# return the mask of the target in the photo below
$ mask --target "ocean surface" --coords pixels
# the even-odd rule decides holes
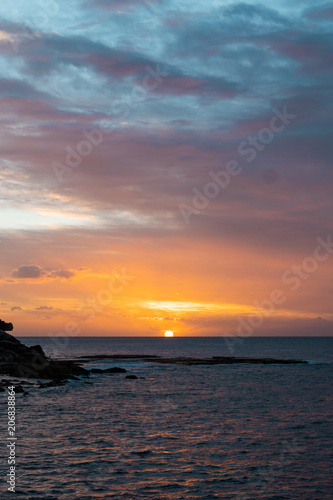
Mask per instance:
[[[17,394],[16,408],[17,416],[17,473],[16,494],[7,493],[6,476],[8,469],[5,451],[3,460],[0,498],[50,499],[147,499],[162,500],[197,499],[278,500],[282,499],[329,500],[333,499],[332,410],[333,338],[248,338],[239,343],[221,338],[25,338],[20,339],[28,345],[41,344],[47,354],[58,358],[103,354],[153,354],[172,357],[183,356],[207,357],[224,355],[302,359],[312,361],[307,365],[224,365],[204,366],[164,365],[126,360],[95,360],[89,367],[119,366],[127,369],[128,374],[96,374],[87,379],[72,381],[64,386],[43,389],[31,387],[27,395]],[[1,392],[1,424],[4,450],[7,428],[5,419],[6,395]],[[136,380],[124,379],[129,374],[138,375]]]

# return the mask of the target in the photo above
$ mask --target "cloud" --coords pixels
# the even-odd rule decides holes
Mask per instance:
[[[44,274],[42,269],[39,266],[35,265],[22,265],[17,269],[12,271],[11,274],[12,277],[20,279],[27,279],[31,278],[36,279],[41,278]]]
[[[232,4],[219,8],[217,12],[220,21],[221,32],[233,33],[237,35],[238,32],[241,36],[252,34],[253,33],[257,35],[261,33],[283,28],[288,24],[288,20],[275,9],[260,5],[253,5],[243,2]]]
[[[327,4],[320,6],[317,8],[312,9],[306,12],[305,16],[311,19],[316,19],[324,21],[332,22],[333,20],[333,8],[331,4]]]
[[[15,311],[15,310],[19,311],[23,309],[22,308],[18,306],[15,306],[11,308],[11,311]]]
[[[135,51],[111,47],[103,43],[91,40],[83,36],[61,36],[55,33],[44,34],[37,37],[27,46],[22,47],[21,52],[18,53],[17,58],[23,58],[27,72],[32,75],[45,75],[56,70],[60,71],[64,65],[78,68],[91,67],[100,73],[112,77],[125,77],[136,74],[144,71],[147,65],[155,64],[152,59]]]
[[[41,306],[34,308],[39,311],[48,311],[53,310],[53,307],[45,306]]]
[[[73,271],[72,271],[64,269],[60,269],[58,270],[54,270],[50,273],[47,275],[50,277],[58,277],[68,279],[76,275],[75,274]]]
[[[75,272],[67,269],[54,269],[46,268],[44,269],[36,265],[22,265],[17,269],[13,270],[10,274],[13,278],[22,279],[39,279],[45,277],[51,278],[55,278],[59,277],[60,278],[69,279],[74,276],[75,276]]]

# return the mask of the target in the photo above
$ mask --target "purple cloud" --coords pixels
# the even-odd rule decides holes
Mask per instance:
[[[35,265],[22,265],[17,269],[12,271],[11,274],[12,277],[20,279],[28,279],[30,278],[37,279],[43,276],[43,271],[39,266]]]
[[[21,279],[38,279],[46,276],[50,278],[57,278],[57,277],[61,278],[68,279],[76,275],[74,272],[66,269],[44,269],[36,265],[22,265],[17,269],[13,270],[10,275],[14,278]]]

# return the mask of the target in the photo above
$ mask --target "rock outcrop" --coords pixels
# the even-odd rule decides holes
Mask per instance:
[[[72,361],[58,361],[52,360],[46,356],[41,346],[37,345],[29,347],[25,345],[11,335],[0,329],[0,374],[24,378],[49,379],[53,381],[62,381],[70,379],[74,379],[79,375],[89,375],[89,371],[81,367],[79,363]]]
[[[13,324],[11,323],[7,323],[0,319],[0,330],[5,332],[8,331],[12,331],[13,329]]]

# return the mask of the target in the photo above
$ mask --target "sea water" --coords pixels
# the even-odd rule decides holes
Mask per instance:
[[[17,425],[17,457],[16,498],[29,499],[167,499],[298,499],[307,500],[332,499],[332,438],[333,430],[332,407],[333,339],[326,338],[250,338],[236,344],[226,342],[224,338],[110,338],[73,338],[54,349],[55,343],[48,338],[21,338],[28,345],[41,344],[48,355],[56,353],[59,358],[103,354],[152,354],[172,357],[183,356],[207,357],[224,355],[302,359],[312,361],[306,365],[260,365],[244,364],[204,366],[165,365],[127,360],[94,360],[88,367],[126,367],[127,374],[97,374],[85,379],[72,381],[64,386],[43,389],[31,387],[28,395],[18,394],[16,399]],[[4,457],[2,464],[1,498],[9,498],[6,482],[7,465]],[[2,426],[4,437],[6,424],[2,410]],[[137,380],[125,379],[128,374],[136,374]],[[2,393],[2,409],[6,408],[5,393]]]

